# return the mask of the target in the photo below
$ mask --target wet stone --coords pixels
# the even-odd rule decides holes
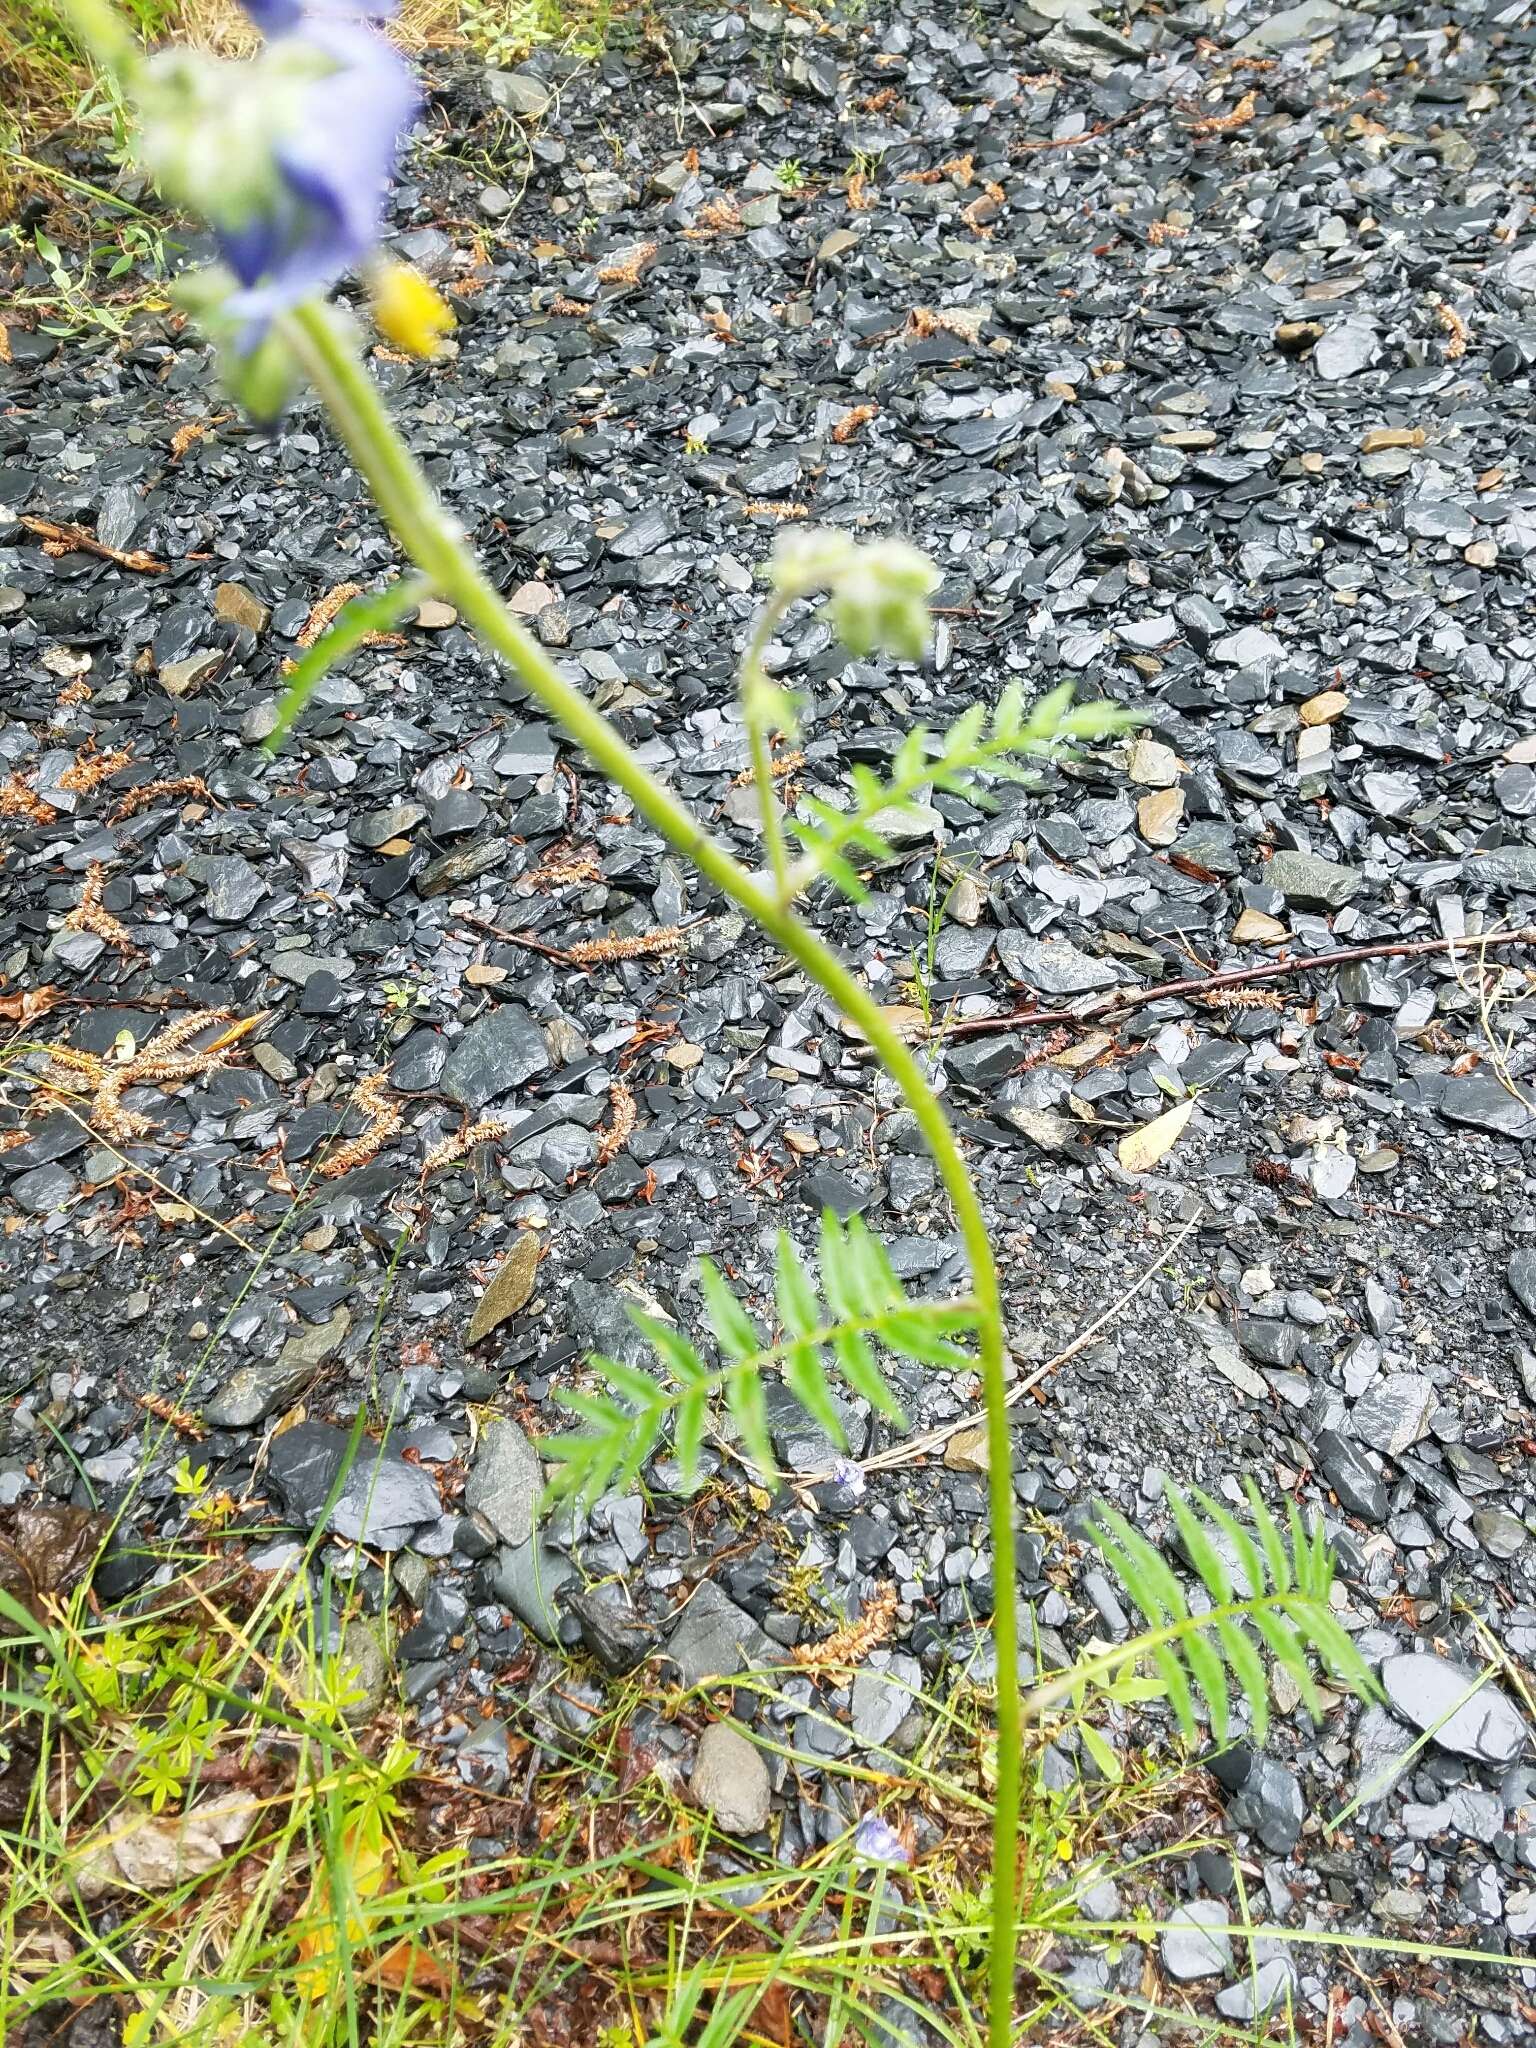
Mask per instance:
[[[329,1424],[305,1421],[275,1437],[269,1460],[269,1473],[288,1510],[305,1526],[314,1526],[334,1494],[326,1525],[339,1536],[384,1550],[398,1550],[424,1525],[438,1521],[443,1510],[437,1487],[428,1473],[363,1437],[354,1448],[348,1432]]]
[[[735,1729],[721,1722],[708,1727],[701,1738],[688,1789],[697,1803],[713,1814],[719,1825],[730,1834],[752,1835],[767,1826],[770,1808],[770,1785],[767,1767],[759,1750]]]
[[[1536,1320],[1536,1249],[1521,1249],[1511,1253],[1506,1270],[1509,1286],[1527,1314]]]
[[[1267,884],[1281,893],[1288,902],[1312,908],[1339,909],[1348,904],[1359,890],[1363,878],[1357,871],[1313,854],[1282,850],[1275,853],[1264,869],[1264,878]]]
[[[1169,1914],[1166,1927],[1160,1937],[1160,1950],[1164,1969],[1175,1982],[1188,1983],[1228,1974],[1235,1964],[1230,1937],[1223,1930],[1233,1916],[1226,1903],[1216,1900],[1198,1900],[1177,1907]]]
[[[1391,1456],[1408,1449],[1427,1434],[1436,1399],[1432,1383],[1425,1375],[1391,1374],[1377,1381],[1355,1404],[1350,1417],[1353,1433],[1377,1450]]]
[[[1479,1068],[1465,1074],[1453,1075],[1447,1083],[1439,1104],[1441,1114],[1453,1123],[1471,1126],[1501,1136],[1519,1139],[1536,1138],[1536,1112],[1504,1086],[1497,1075],[1485,1068]]]
[[[1288,1853],[1300,1839],[1304,1814],[1303,1794],[1296,1774],[1276,1759],[1261,1753],[1256,1755],[1238,1793],[1229,1802],[1228,1813],[1235,1824],[1256,1834],[1265,1847],[1278,1854]]]
[[[544,1487],[541,1463],[521,1428],[509,1417],[499,1414],[484,1424],[464,1494],[465,1506],[484,1517],[504,1544],[513,1548],[525,1544],[534,1532],[537,1503]]]
[[[1390,1509],[1386,1485],[1369,1463],[1361,1448],[1335,1430],[1323,1430],[1317,1435],[1316,1448],[1320,1467],[1347,1511],[1375,1524],[1385,1523]]]
[[[1482,1675],[1448,1660],[1420,1652],[1386,1658],[1381,1670],[1382,1682],[1392,1708],[1416,1729],[1430,1733],[1431,1744],[1449,1753],[1497,1765],[1512,1763],[1527,1745],[1529,1732],[1517,1709],[1495,1683],[1481,1681]]]
[[[1091,957],[1066,941],[1037,941],[1010,929],[997,935],[997,955],[1006,971],[1014,979],[1044,994],[1065,996],[1114,986],[1120,979],[1114,967]]]
[[[267,893],[267,884],[249,862],[238,856],[199,856],[187,864],[187,875],[204,890],[204,905],[209,915],[221,923],[238,923],[249,917]]]
[[[537,1635],[548,1643],[558,1643],[561,1615],[558,1603],[562,1589],[579,1582],[580,1574],[572,1559],[534,1537],[501,1551],[492,1579],[493,1592]]]
[[[772,1647],[754,1620],[708,1580],[698,1587],[666,1642],[665,1653],[684,1686],[693,1686],[775,1662]]]
[[[528,1012],[516,1004],[502,1004],[471,1024],[454,1044],[441,1074],[442,1092],[468,1110],[476,1111],[549,1069],[552,1063],[544,1036]]]

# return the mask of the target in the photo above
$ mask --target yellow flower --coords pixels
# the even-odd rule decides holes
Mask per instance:
[[[396,260],[384,260],[372,268],[369,281],[375,321],[380,333],[389,341],[412,354],[428,358],[438,353],[443,337],[456,325],[454,316],[439,292],[412,266]]]

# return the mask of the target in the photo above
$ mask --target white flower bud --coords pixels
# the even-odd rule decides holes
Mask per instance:
[[[931,622],[927,601],[941,579],[929,557],[902,540],[886,539],[861,545],[833,530],[811,528],[782,533],[775,545],[768,572],[771,585],[784,601],[828,591],[827,615],[840,640],[857,657],[881,650],[908,661],[920,660],[930,642]]]

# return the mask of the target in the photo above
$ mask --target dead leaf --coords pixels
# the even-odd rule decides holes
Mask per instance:
[[[354,1949],[366,1946],[369,1929],[361,1907],[379,1895],[393,1879],[393,1858],[378,1810],[365,1810],[347,1829],[342,1844],[351,1899],[346,1918],[347,1945]],[[292,1926],[300,1931],[297,1949],[304,1965],[295,1980],[307,1996],[321,1995],[334,1974],[339,1943],[336,1916],[336,1899],[331,1871],[323,1862],[316,1870],[311,1889]]]
[[[62,991],[55,986],[46,985],[35,990],[17,992],[0,998],[0,1021],[26,1023],[44,1014],[62,999]]]
[[[36,1618],[44,1618],[48,1598],[66,1592],[88,1567],[111,1527],[111,1518],[86,1508],[45,1505],[14,1508],[0,1526],[0,1587]]]
[[[466,1333],[465,1346],[472,1347],[489,1335],[504,1321],[524,1307],[532,1294],[539,1258],[539,1242],[532,1232],[522,1232],[511,1248],[477,1305]]]
[[[1194,1098],[1190,1097],[1174,1106],[1143,1126],[1123,1136],[1117,1148],[1119,1163],[1126,1172],[1139,1173],[1150,1171],[1171,1148],[1183,1131],[1193,1111]]]
[[[365,1972],[370,1978],[393,1989],[411,1989],[423,1995],[431,1994],[442,1995],[455,1991],[457,1980],[419,1943],[402,1939],[381,1954]],[[459,2001],[467,2011],[476,2011],[473,2001]]]
[[[119,1886],[159,1895],[217,1868],[249,1831],[263,1802],[248,1792],[206,1803],[184,1816],[155,1816],[145,1807],[130,1805],[105,1832],[84,1844],[69,1869],[68,1880],[88,1902]]]
[[[929,1019],[920,1006],[907,1004],[882,1005],[882,1013],[888,1023],[906,1040],[920,1040],[928,1035]],[[846,1036],[858,1042],[867,1042],[866,1035],[857,1022],[848,1017],[839,1015],[839,1026]]]

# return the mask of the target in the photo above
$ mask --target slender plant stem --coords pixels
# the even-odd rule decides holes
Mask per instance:
[[[955,1135],[920,1065],[867,988],[773,891],[745,869],[637,759],[620,736],[508,612],[397,432],[348,335],[328,308],[311,302],[288,317],[289,334],[356,465],[405,551],[483,640],[510,665],[551,715],[672,846],[745,913],[826,992],[866,1039],[899,1089],[923,1134],[954,1211],[968,1260],[978,1316],[978,1361],[984,1392],[994,1570],[994,1638],[997,1663],[997,1762],[988,2019],[989,2048],[1009,2048],[1015,1975],[1022,1732],[1011,1455],[1004,1322],[999,1279],[983,1212]]]
[[[777,595],[761,609],[743,660],[741,675],[741,702],[750,742],[752,769],[769,868],[778,902],[788,904],[792,893],[781,811],[773,780],[771,745],[765,708],[772,688],[763,666],[764,656],[786,608],[785,601]]]

